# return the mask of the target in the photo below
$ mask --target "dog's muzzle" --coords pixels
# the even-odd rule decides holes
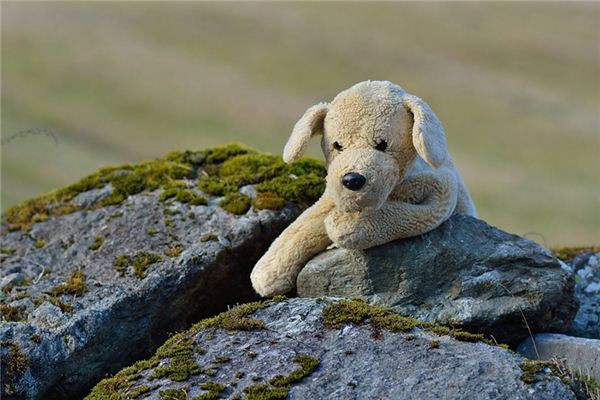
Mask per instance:
[[[364,187],[366,182],[366,178],[362,175],[354,172],[349,172],[342,177],[342,182],[343,186],[352,191],[357,191]]]

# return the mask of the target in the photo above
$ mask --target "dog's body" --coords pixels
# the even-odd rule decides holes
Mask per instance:
[[[322,103],[309,108],[297,123],[284,150],[284,161],[293,163],[302,155],[310,138],[322,134],[321,144],[326,160],[328,172],[325,193],[275,240],[265,255],[259,260],[251,274],[252,285],[262,297],[286,293],[294,288],[297,275],[307,261],[333,243],[338,247],[365,249],[398,239],[422,234],[437,227],[454,213],[462,213],[475,216],[475,209],[468,190],[460,177],[448,152],[443,128],[434,113],[424,101],[405,92],[401,87],[386,81],[365,81],[339,94],[330,104]]]

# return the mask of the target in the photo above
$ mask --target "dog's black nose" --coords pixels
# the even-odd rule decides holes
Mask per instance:
[[[353,172],[345,174],[342,178],[342,184],[347,188],[354,191],[360,190],[364,185],[366,181],[366,178],[360,174]]]

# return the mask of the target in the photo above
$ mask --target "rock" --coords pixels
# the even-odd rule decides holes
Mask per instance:
[[[94,189],[81,193],[75,197],[74,196],[73,202],[85,208],[89,207],[110,196],[113,192],[113,188],[111,184],[110,184],[98,189]]]
[[[529,335],[525,320],[533,332],[546,331],[563,332],[568,330],[576,310],[577,303],[573,295],[573,277],[567,272],[562,270],[559,261],[546,249],[529,240],[503,232],[477,219],[462,215],[455,215],[438,228],[421,236],[397,241],[364,251],[341,249],[333,249],[319,255],[309,262],[299,275],[297,282],[299,296],[308,297],[331,296],[361,298],[371,303],[390,307],[399,312],[422,320],[438,323],[459,323],[466,329],[491,335],[498,341],[516,345]]]
[[[121,398],[141,393],[149,400],[168,397],[185,399],[203,395],[207,398],[250,399],[421,399],[507,399],[516,400],[531,399],[560,400],[575,399],[573,392],[548,370],[541,369],[526,379],[521,369],[525,360],[516,353],[480,342],[465,342],[432,333],[435,327],[411,328],[409,321],[392,313],[357,302],[330,298],[317,299],[298,298],[241,306],[215,318],[198,323],[191,329],[173,337],[159,349],[154,357],[128,368],[98,384],[86,399]]]
[[[600,381],[600,340],[575,337],[559,334],[546,333],[534,335],[534,341],[530,337],[519,345],[517,351],[524,356],[531,359],[549,360],[554,358],[563,359],[568,367],[582,374],[594,377],[598,381]]]
[[[574,275],[576,283],[575,290],[575,295],[580,304],[579,308],[572,324],[569,334],[576,336],[591,338],[600,339],[600,253],[586,253],[578,256],[567,262]]]
[[[3,271],[20,271],[29,276],[38,276],[43,269],[51,270],[38,283],[28,286],[27,293],[33,297],[32,307],[26,311],[27,320],[4,323],[0,329],[0,340],[17,344],[29,359],[28,371],[12,381],[13,387],[3,393],[2,399],[12,393],[31,398],[59,397],[72,398],[109,372],[113,372],[134,360],[146,355],[166,338],[167,333],[183,329],[200,316],[218,312],[228,305],[255,299],[249,280],[249,274],[254,264],[281,230],[298,215],[298,210],[289,208],[279,211],[250,211],[241,218],[213,206],[187,206],[184,215],[193,210],[195,218],[174,217],[171,227],[164,226],[163,206],[158,200],[158,194],[148,194],[132,198],[119,208],[123,214],[117,218],[110,218],[116,207],[72,214],[37,224],[31,233],[36,238],[48,238],[48,243],[44,248],[11,258],[3,263]],[[120,273],[113,264],[118,256],[145,254],[157,254],[161,260],[150,265],[139,277],[131,266]],[[68,294],[54,298],[40,295],[68,282],[77,267],[84,273],[86,289],[82,294]],[[21,233],[7,235],[5,243],[17,248],[32,247],[32,239]],[[104,242],[98,250],[88,250],[97,237],[104,237]],[[164,252],[181,245],[181,255],[166,256]],[[200,241],[204,235],[216,235],[215,240]],[[230,246],[226,247],[218,241],[218,237],[226,238]],[[35,335],[40,336],[38,344],[30,338]],[[44,300],[52,298],[56,305]]]
[[[0,327],[1,350],[2,377],[1,399],[77,398],[105,376],[140,358],[146,357],[172,333],[188,327],[199,318],[217,313],[231,305],[256,299],[249,278],[251,269],[273,239],[303,211],[298,201],[287,201],[282,209],[257,211],[248,204],[237,216],[210,202],[216,196],[228,199],[248,179],[259,185],[261,181],[252,177],[254,164],[266,169],[275,163],[277,171],[287,168],[280,158],[250,152],[244,148],[230,146],[193,153],[173,153],[165,159],[136,165],[105,169],[69,187],[24,203],[3,216],[1,281],[5,284],[0,302],[3,323]],[[99,197],[99,189],[112,179],[113,190],[109,197]],[[324,169],[311,161],[304,161],[302,172]],[[220,169],[229,161],[236,162],[228,176]],[[211,164],[189,164],[199,156]],[[261,179],[277,178],[264,172]],[[304,196],[303,204],[315,200]],[[203,194],[197,189],[200,184],[204,185]]]
[[[256,190],[253,185],[247,185],[240,188],[239,192],[253,199],[256,198],[257,194]]]

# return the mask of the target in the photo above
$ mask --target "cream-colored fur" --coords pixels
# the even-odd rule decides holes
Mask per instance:
[[[298,273],[308,260],[332,244],[344,248],[364,249],[402,238],[419,235],[434,229],[456,212],[476,216],[475,209],[468,190],[460,177],[448,152],[444,131],[438,118],[423,100],[406,92],[399,86],[387,81],[364,81],[338,94],[331,103],[321,103],[309,108],[295,126],[284,151],[284,161],[290,163],[296,161],[304,152],[309,141],[313,136],[322,135],[321,144],[327,165],[326,190],[322,197],[308,209],[278,237],[252,270],[251,278],[254,289],[263,297],[286,293],[294,288]],[[357,182],[343,184],[343,177],[355,177],[360,174],[364,186],[357,188]]]

